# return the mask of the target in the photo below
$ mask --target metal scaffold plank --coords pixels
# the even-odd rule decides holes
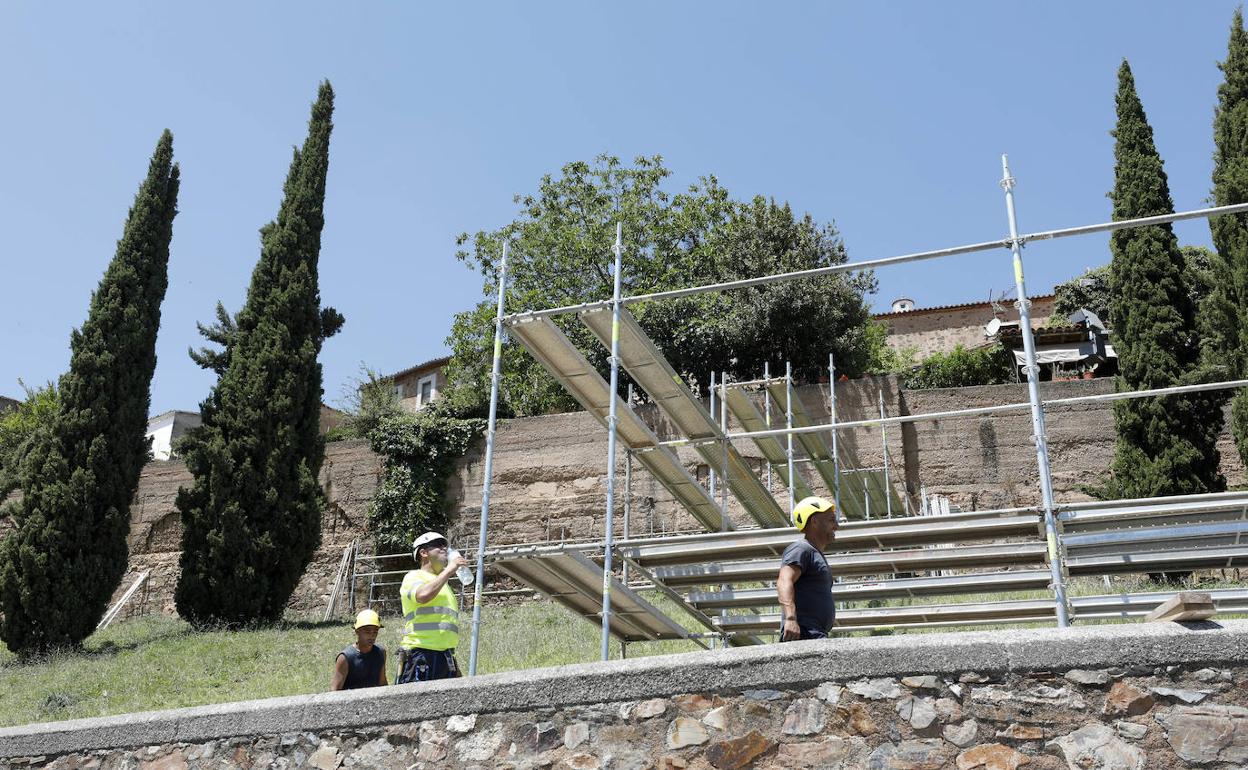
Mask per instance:
[[[814,495],[813,491],[800,474],[795,469],[793,480],[789,480],[789,468],[785,449],[777,438],[773,436],[754,437],[754,442],[766,460],[779,474],[786,486],[793,489],[797,500]],[[750,398],[748,394],[737,388],[727,388],[726,399],[729,410],[745,431],[750,432],[769,429],[764,416]]]
[[[1000,511],[967,512],[940,516],[916,517],[846,522],[841,525],[827,550],[832,560],[841,559],[837,554],[868,549],[890,549],[942,543],[962,543],[1003,538],[1034,537],[1041,531],[1038,513],[1009,509]],[[742,530],[731,533],[712,533],[674,537],[642,538],[619,542],[616,547],[630,559],[647,566],[664,566],[759,558],[778,555],[800,535],[794,528],[762,530]]]
[[[829,570],[835,576],[861,576],[943,569],[948,570],[974,569],[998,567],[1029,567],[1044,563],[1045,547],[1042,542],[981,546],[966,546],[842,554],[829,559]],[[732,562],[679,564],[654,568],[653,575],[669,586],[712,585],[775,580],[781,563],[778,558]]]
[[[594,624],[601,624],[603,569],[579,550],[555,546],[542,548],[499,549],[487,555],[495,567],[517,580],[535,589]],[[610,581],[612,613],[611,633],[626,642],[688,638],[688,632],[658,609],[613,577]]]
[[[522,318],[510,326],[511,335],[538,360],[600,424],[606,425],[610,404],[610,388],[606,382],[553,322],[543,317]],[[644,422],[617,396],[618,437],[630,450],[645,448],[649,451],[635,453],[636,459],[708,530],[734,529],[732,524],[724,519],[717,504],[670,450],[659,445],[659,440]]]
[[[642,388],[684,435],[691,439],[724,439],[724,432],[675,372],[662,354],[626,309],[620,311],[619,343],[620,363],[636,383]],[[785,526],[788,518],[745,460],[730,442],[694,445],[696,450],[712,468],[718,469],[726,461],[728,486],[750,516],[762,526]],[[604,345],[610,347],[613,337],[613,314],[605,310],[599,309],[579,314],[580,319]]]
[[[1043,590],[1048,586],[1049,576],[1048,570],[1023,570],[935,577],[870,580],[838,583],[832,587],[835,601],[854,602],[884,599],[979,594],[1001,591]],[[775,588],[754,588],[689,593],[688,601],[702,611],[728,609],[769,607],[777,605],[777,594]]]

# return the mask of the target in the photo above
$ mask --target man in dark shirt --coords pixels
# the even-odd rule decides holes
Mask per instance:
[[[385,668],[386,656],[384,648],[376,643],[377,636],[382,625],[378,614],[369,608],[358,612],[355,624],[357,641],[346,648],[336,656],[333,674],[331,681],[331,690],[354,689],[388,685]]]
[[[835,607],[831,591],[832,579],[823,551],[833,541],[838,524],[834,503],[819,497],[808,497],[798,503],[791,514],[794,525],[804,536],[787,547],[782,556],[782,563],[777,580],[778,601],[782,611],[782,624],[780,641],[825,638],[834,621]]]

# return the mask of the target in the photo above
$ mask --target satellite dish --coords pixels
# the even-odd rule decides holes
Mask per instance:
[[[1001,326],[1002,321],[998,318],[994,318],[986,324],[984,328],[986,337],[992,337],[996,336]]]

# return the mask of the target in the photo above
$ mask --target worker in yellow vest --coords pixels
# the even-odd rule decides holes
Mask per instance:
[[[425,532],[413,542],[413,556],[420,565],[419,569],[408,572],[402,583],[400,591],[404,622],[404,635],[400,644],[398,684],[457,677],[461,674],[453,654],[458,641],[458,600],[447,582],[466,561],[462,555],[448,556],[448,540],[438,532]]]

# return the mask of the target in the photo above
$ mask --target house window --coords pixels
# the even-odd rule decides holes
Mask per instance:
[[[436,390],[435,386],[436,380],[436,374],[421,378],[418,383],[418,406],[422,407],[427,405],[433,400],[436,395]]]
[[[396,383],[394,386],[394,390],[396,398],[401,399],[404,397],[404,389],[402,383]]]

